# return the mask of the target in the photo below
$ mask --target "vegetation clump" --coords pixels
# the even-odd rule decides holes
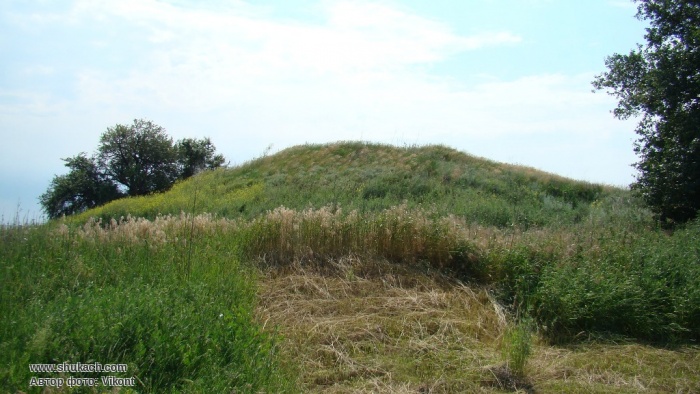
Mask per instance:
[[[229,234],[209,231],[198,233],[192,221],[184,217],[178,224],[130,219],[101,226],[99,222],[89,222],[80,227],[70,227],[56,223],[3,227],[0,231],[0,268],[3,274],[0,280],[0,351],[4,356],[0,369],[0,386],[4,392],[26,391],[32,377],[47,378],[93,378],[110,377],[136,379],[138,392],[274,392],[290,390],[293,384],[280,368],[277,353],[277,334],[263,329],[255,320],[254,310],[256,289],[253,285],[254,272],[240,261]],[[64,364],[80,363],[121,364],[128,366],[126,372],[112,373],[85,372],[65,374],[31,372],[29,364]],[[124,393],[128,387],[114,388]]]

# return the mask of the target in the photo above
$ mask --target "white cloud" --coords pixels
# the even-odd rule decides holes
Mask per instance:
[[[521,38],[508,32],[482,33],[464,37],[455,34],[445,25],[383,5],[360,2],[326,2],[326,24],[305,24],[259,18],[249,9],[245,12],[215,13],[185,9],[153,1],[128,1],[114,3],[81,2],[81,12],[112,15],[147,28],[151,44],[145,66],[131,70],[123,77],[117,77],[104,70],[86,70],[80,77],[80,90],[87,101],[108,103],[123,102],[167,106],[174,109],[199,111],[226,106],[253,105],[284,112],[284,108],[306,106],[347,111],[349,105],[370,106],[394,105],[392,101],[442,94],[444,88],[441,81],[431,82],[431,77],[417,70],[415,66],[441,61],[455,53],[488,46],[517,43]]]
[[[253,62],[259,67],[275,73],[280,69],[300,68],[311,71],[340,73],[350,70],[392,67],[438,61],[455,52],[480,48],[485,46],[519,42],[521,38],[508,32],[482,33],[464,38],[455,34],[446,26],[415,15],[411,15],[386,6],[372,3],[342,1],[327,3],[325,24],[305,24],[251,17],[249,12],[216,13],[182,8],[150,0],[136,0],[104,3],[82,2],[78,8],[87,16],[111,14],[134,24],[147,27],[150,31],[149,40],[155,43],[164,43],[168,50],[177,47],[180,60],[192,61],[213,56],[218,60],[227,60],[226,66],[236,66],[240,60]],[[226,50],[242,56],[221,56]]]
[[[390,143],[442,143],[497,160],[516,161],[557,172],[556,163],[544,161],[548,147],[557,151],[548,155],[574,163],[596,147],[619,139],[628,128],[607,113],[614,105],[606,94],[590,94],[591,75],[541,74],[502,80],[495,77],[469,76],[465,80],[431,73],[431,66],[451,59],[454,55],[468,53],[478,56],[481,48],[500,47],[505,50],[521,41],[520,36],[506,30],[460,35],[444,24],[383,3],[332,1],[320,3],[321,19],[314,22],[274,19],[267,10],[238,1],[216,10],[178,6],[155,0],[96,1],[78,0],[63,19],[51,16],[33,15],[34,22],[47,25],[68,22],[70,30],[106,26],[99,36],[84,30],[85,56],[97,57],[101,62],[72,59],[72,66],[58,70],[40,63],[24,71],[46,78],[71,82],[70,98],[56,96],[61,89],[47,89],[50,93],[0,87],[0,121],[14,130],[16,141],[2,149],[5,163],[17,162],[28,149],[45,159],[32,164],[48,183],[53,174],[65,171],[59,159],[96,148],[98,134],[117,123],[128,123],[134,118],[147,117],[164,126],[176,138],[207,135],[232,162],[239,163],[258,155],[272,142],[277,149],[299,143],[362,139]],[[111,58],[128,59],[114,67]],[[563,135],[571,140],[547,143]],[[582,165],[571,165],[573,177]],[[628,157],[615,157],[619,161],[630,161]],[[98,54],[108,54],[110,58],[100,59]]]
[[[276,20],[266,17],[265,10],[239,3],[225,12],[180,7],[153,0],[129,0],[114,2],[82,1],[77,2],[70,14],[72,19],[107,20],[125,30],[141,29],[148,44],[141,51],[127,54],[137,60],[130,69],[114,70],[108,67],[83,69],[77,77],[77,95],[81,104],[96,111],[98,107],[131,108],[145,112],[175,111],[192,115],[226,109],[248,119],[248,124],[257,126],[256,136],[290,139],[301,132],[306,140],[326,139],[330,128],[340,138],[393,138],[398,131],[405,135],[421,134],[426,138],[436,135],[482,133],[499,136],[515,133],[545,132],[556,128],[577,129],[586,127],[581,110],[600,103],[602,95],[594,96],[589,93],[590,76],[541,75],[521,78],[514,81],[486,81],[475,86],[462,87],[455,81],[423,72],[420,66],[440,62],[457,53],[493,46],[517,44],[521,38],[507,31],[485,32],[461,37],[444,24],[379,3],[340,1],[324,2],[322,9],[326,18],[323,23],[306,23]]]

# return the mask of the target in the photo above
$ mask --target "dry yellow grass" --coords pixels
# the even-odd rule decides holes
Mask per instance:
[[[317,392],[453,392],[467,386],[477,387],[484,373],[483,367],[499,361],[495,347],[506,320],[494,306],[485,290],[474,290],[437,274],[427,275],[400,265],[378,262],[363,264],[358,259],[347,258],[329,267],[290,267],[281,272],[278,268],[267,270],[261,281],[259,315],[268,327],[277,326],[285,339],[282,350],[297,364],[303,391]]]
[[[501,339],[509,320],[486,289],[467,286],[428,269],[377,261],[363,261],[357,258],[346,258],[324,265],[295,265],[263,269],[260,281],[258,316],[268,329],[276,328],[283,337],[282,351],[299,375],[299,384],[303,392],[346,393],[413,393],[502,392],[509,387],[499,387],[495,371],[503,364],[500,351]],[[636,344],[585,344],[572,347],[554,347],[534,338],[534,352],[526,368],[526,379],[520,382],[520,392],[529,392],[616,393],[620,392],[671,393],[700,392],[700,349],[693,347],[671,350]]]

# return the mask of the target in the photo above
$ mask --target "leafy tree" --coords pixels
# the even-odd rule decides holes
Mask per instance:
[[[62,159],[70,170],[68,174],[54,177],[48,190],[39,197],[40,203],[49,217],[54,218],[84,211],[123,196],[116,185],[99,169],[94,159],[86,157],[85,152],[74,157]]]
[[[134,124],[130,126],[118,125],[107,130],[100,138],[99,159],[100,165],[113,180],[124,186],[130,196],[144,195],[154,192],[167,190],[178,177],[177,154],[172,141],[163,128],[145,120],[134,120]]]
[[[225,161],[223,155],[217,154],[214,146],[208,138],[200,140],[186,138],[174,144],[163,128],[150,121],[141,119],[128,126],[119,124],[107,130],[101,137],[97,155],[93,158],[89,158],[83,153],[71,158],[63,159],[71,170],[67,175],[55,176],[48,189],[39,199],[44,210],[50,218],[77,213],[127,195],[135,196],[164,191],[170,188],[177,179],[185,179],[204,169],[211,169],[222,166]]]
[[[178,158],[180,169],[180,178],[185,179],[193,175],[202,170],[209,169],[213,169],[222,166],[225,162],[224,156],[220,154],[216,155],[216,149],[208,137],[201,140],[186,138],[176,142],[175,148],[178,154]]]
[[[635,151],[641,160],[634,165],[640,171],[633,188],[639,191],[662,222],[683,222],[696,217],[700,206],[700,0],[635,0],[638,4],[637,19],[650,21],[650,26],[645,34],[646,46],[639,45],[627,55],[615,54],[606,59],[607,72],[597,76],[592,83],[597,90],[605,89],[620,100],[614,112],[615,116],[622,119],[643,115],[636,129],[639,138],[635,144]]]

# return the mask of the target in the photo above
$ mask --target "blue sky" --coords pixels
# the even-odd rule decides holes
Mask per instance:
[[[233,165],[259,157],[272,144],[272,153],[293,145],[348,140],[360,140],[403,145],[444,144],[469,153],[494,160],[525,165],[577,179],[623,186],[634,181],[634,120],[618,121],[610,113],[617,102],[603,92],[592,93],[591,80],[605,70],[604,58],[616,52],[624,54],[643,41],[645,23],[634,18],[636,6],[629,0],[578,0],[344,1],[340,0],[244,1],[130,0],[96,1],[6,0],[0,3],[0,96],[0,214],[6,222],[19,214],[34,220],[42,215],[36,198],[45,191],[54,175],[66,173],[61,158],[96,150],[100,135],[109,127],[144,117],[165,128],[174,139],[208,136]]]

